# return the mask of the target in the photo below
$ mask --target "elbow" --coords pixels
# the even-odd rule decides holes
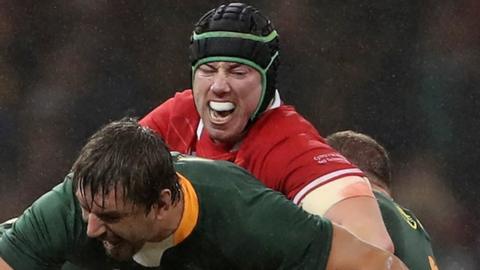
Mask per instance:
[[[384,250],[388,251],[392,253],[394,253],[395,249],[394,245],[389,235],[387,233],[379,242],[379,247]]]
[[[377,230],[377,233],[371,234],[368,236],[356,236],[358,237],[365,242],[378,248],[393,254],[395,250],[395,249],[394,245],[389,235],[386,231],[381,233],[380,234]]]
[[[395,247],[392,241],[390,241],[388,247],[387,245],[387,249],[386,250],[392,253],[396,252],[395,251]]]
[[[371,234],[367,236],[365,235],[364,237],[360,236],[359,238],[366,242],[379,248],[385,251],[387,251],[393,254],[395,250],[394,244],[390,236],[387,231],[387,230],[379,228],[379,229],[375,231],[370,231],[374,234]]]

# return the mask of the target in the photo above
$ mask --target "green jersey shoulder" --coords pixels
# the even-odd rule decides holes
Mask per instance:
[[[380,192],[375,191],[374,194],[377,199],[385,225],[391,237],[395,247],[395,254],[412,270],[437,270],[437,268],[431,244],[431,240],[429,235],[419,220],[412,211],[401,206],[392,199],[384,194]]]

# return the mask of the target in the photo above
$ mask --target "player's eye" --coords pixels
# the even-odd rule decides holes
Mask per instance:
[[[201,72],[206,74],[210,74],[215,72],[217,70],[211,66],[205,64],[203,65],[202,65],[197,69]]]
[[[231,72],[232,74],[242,76],[248,73],[247,72],[247,71],[243,69],[233,69]]]
[[[121,219],[121,217],[116,215],[103,215],[105,216],[101,215],[103,216],[99,216],[100,219],[106,223],[115,223],[120,221]]]
[[[230,73],[234,75],[243,76],[250,72],[250,70],[252,69],[245,65],[234,65],[230,67]]]

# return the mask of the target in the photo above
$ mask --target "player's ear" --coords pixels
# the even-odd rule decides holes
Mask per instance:
[[[166,215],[171,210],[173,205],[172,200],[172,195],[171,190],[167,189],[163,189],[160,193],[160,199],[159,203],[153,206],[152,207],[152,211],[155,211],[155,216],[156,214],[157,219],[164,219]]]

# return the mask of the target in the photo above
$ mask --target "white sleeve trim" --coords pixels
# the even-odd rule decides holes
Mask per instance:
[[[363,173],[360,169],[356,168],[349,168],[351,169],[346,169],[335,171],[320,177],[311,182],[301,189],[295,196],[293,200],[294,203],[298,205],[300,202],[300,200],[304,198],[306,194],[307,194],[312,190],[325,183],[335,178],[338,178],[344,175],[355,174],[363,174]]]

